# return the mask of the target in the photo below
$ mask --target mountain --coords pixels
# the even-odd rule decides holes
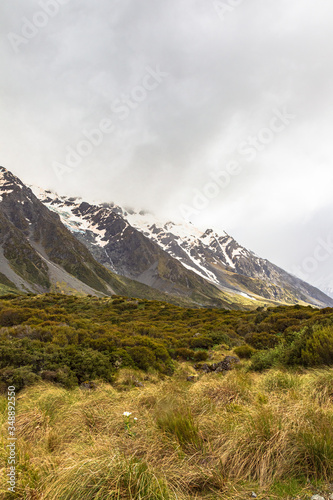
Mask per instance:
[[[330,266],[326,264],[327,265],[323,265],[323,268],[320,273],[318,271],[312,280],[312,284],[317,287],[330,297],[333,298],[333,273]]]
[[[189,224],[162,221],[150,214],[126,209],[111,203],[91,204],[78,198],[60,197],[52,192],[34,188],[35,193],[45,206],[56,213],[61,219],[63,223],[89,250],[97,261],[114,272],[135,280],[161,291],[178,295],[186,295],[199,302],[210,297],[213,301],[223,297],[227,304],[238,305],[260,304],[267,302],[292,304],[305,303],[321,307],[333,305],[333,300],[318,289],[289,274],[282,269],[241,246],[227,232],[210,229],[200,230]]]
[[[0,166],[0,289],[2,293],[14,290],[24,292],[38,292],[57,291],[99,295],[119,294],[138,297],[163,300],[173,300],[173,298],[146,285],[111,272],[93,257],[85,245],[80,242],[63,224],[57,214],[47,208],[34,194],[30,188],[26,186],[16,177],[4,168]],[[217,289],[216,296],[220,293]]]
[[[333,300],[318,290],[243,247],[225,232],[211,229],[199,230],[192,225],[161,220],[150,214],[125,209],[113,204],[92,204],[76,198],[60,197],[52,192],[26,186],[5,168],[0,167],[0,292],[5,293],[9,291],[36,292],[54,291],[98,295],[118,294],[167,301],[190,306],[209,306],[231,308],[250,308],[265,304],[294,303],[312,304],[319,307],[332,306]]]

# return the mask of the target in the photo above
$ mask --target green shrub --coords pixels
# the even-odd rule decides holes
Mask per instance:
[[[252,333],[246,336],[246,342],[252,346],[254,348],[259,350],[262,349],[268,349],[273,348],[278,345],[279,341],[279,339],[276,335],[265,332],[260,332],[258,333]]]
[[[225,344],[231,348],[232,342],[230,337],[231,333],[232,335],[236,335],[237,334],[233,331],[228,329],[229,330],[222,330],[224,331],[219,330],[215,330],[209,333],[209,337],[213,340],[213,345]]]
[[[250,369],[256,371],[261,371],[270,368],[270,367],[278,365],[281,359],[281,346],[279,346],[273,349],[259,351],[254,354],[251,359],[251,364]]]
[[[287,365],[301,365],[309,367],[333,364],[333,327],[324,327],[318,326],[316,327],[307,327],[297,334],[295,334],[295,339],[288,348],[286,348],[283,358],[283,362]]]
[[[325,327],[314,331],[311,337],[307,339],[305,346],[301,353],[301,359],[302,363],[306,366],[331,365],[333,364],[333,327]]]
[[[128,353],[137,367],[143,370],[147,370],[155,364],[156,357],[152,350],[144,346],[135,346],[127,348]]]
[[[213,342],[212,338],[209,337],[204,335],[200,335],[190,339],[189,344],[191,348],[202,348],[207,349],[213,346],[214,342]]]
[[[189,361],[190,360],[194,360],[195,353],[193,350],[186,348],[178,348],[174,350],[174,357],[177,358],[181,358],[181,359]]]
[[[134,367],[134,363],[133,360],[129,354],[125,349],[116,349],[111,352],[110,357],[110,361],[113,365],[115,368],[126,367]]]
[[[246,344],[244,345],[239,346],[235,348],[234,347],[234,352],[239,358],[248,359],[250,358],[256,353],[256,349]]]
[[[112,301],[112,305],[122,304],[124,302],[124,298],[114,298]]]
[[[207,360],[209,356],[207,351],[200,350],[194,353],[194,361],[205,361]]]
[[[0,326],[4,326],[9,327],[15,325],[17,325],[21,323],[27,319],[29,315],[23,310],[18,309],[14,309],[10,308],[12,309],[5,309],[0,312]]]
[[[24,387],[31,385],[41,380],[41,379],[37,374],[33,373],[31,366],[23,366],[18,368],[11,367],[3,368],[0,372],[0,388],[1,392],[5,392],[8,386],[14,386],[16,389],[16,391],[20,391]]]
[[[74,373],[71,371],[67,365],[56,370],[45,370],[40,373],[40,375],[43,380],[59,384],[68,389],[74,388],[78,383],[78,379]]]
[[[87,349],[78,350],[75,346],[66,346],[64,349],[64,355],[62,365],[67,365],[75,375],[80,383],[84,382],[86,380],[92,380],[98,378],[111,382],[113,378],[113,368],[111,365],[109,356],[89,348]]]

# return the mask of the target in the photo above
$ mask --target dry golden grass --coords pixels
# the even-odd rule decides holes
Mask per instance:
[[[41,500],[82,500],[105,499],[174,500],[243,498],[254,489],[260,498],[295,498],[308,484],[306,480],[328,482],[333,481],[333,370],[315,370],[299,374],[274,370],[263,374],[256,374],[237,369],[225,375],[215,374],[202,375],[196,383],[186,382],[187,364],[182,364],[171,379],[159,380],[156,375],[129,370],[122,370],[114,387],[100,383],[95,391],[78,389],[70,391],[48,384],[31,387],[19,394],[17,415],[18,487],[14,498]],[[2,445],[6,443],[5,408],[4,397],[1,402],[2,414]],[[0,498],[12,498],[6,495],[7,487],[4,468],[0,481]],[[1,451],[2,464],[6,461],[5,451]],[[124,411],[131,412],[130,418],[123,417]],[[136,387],[137,382],[144,383],[143,387]]]

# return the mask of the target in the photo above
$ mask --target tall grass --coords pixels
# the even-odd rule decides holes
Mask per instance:
[[[262,374],[237,370],[224,375],[211,373],[200,377],[197,383],[185,382],[182,369],[171,379],[160,380],[152,375],[149,381],[139,372],[132,373],[127,370],[120,373],[115,388],[101,382],[96,390],[84,391],[78,388],[70,391],[48,384],[31,387],[19,394],[17,419],[18,483],[16,496],[12,498],[41,500],[140,499],[173,500],[242,498],[254,489],[270,498],[289,498],[296,495],[312,481],[333,482],[333,370],[313,370],[300,373],[272,370]],[[6,492],[7,486],[3,467],[0,482],[0,498],[11,498]],[[2,412],[2,444],[5,445],[6,430],[4,397],[0,402]],[[131,433],[125,425],[123,411],[131,412],[130,421]],[[143,380],[144,386],[133,386],[132,380]],[[0,453],[3,465],[7,457],[3,447]]]
[[[178,408],[172,408],[164,411],[156,416],[156,422],[159,428],[164,432],[176,438],[181,447],[186,451],[193,450],[193,451],[202,449],[203,442],[199,432],[198,426],[193,417],[191,410],[187,407],[181,404]]]
[[[74,462],[64,470],[55,471],[50,483],[50,478],[46,480],[45,497],[51,500],[63,500],[80,499],[84,500],[109,499],[158,500],[170,500],[175,498],[162,475],[157,475],[145,460],[141,460],[135,457],[127,458],[122,456],[118,453],[113,454],[109,448],[102,453],[98,450],[97,456],[90,456]]]

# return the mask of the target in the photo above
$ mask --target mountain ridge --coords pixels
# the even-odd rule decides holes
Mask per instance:
[[[0,238],[1,272],[4,277],[1,282],[5,289],[39,293],[52,290],[59,285],[57,278],[64,280],[64,287],[66,291],[89,293],[99,295],[122,294],[170,301],[174,299],[143,284],[115,274],[94,259],[85,245],[78,241],[73,235],[62,223],[59,216],[50,210],[38,200],[30,188],[26,186],[15,176],[3,167],[0,167]],[[50,279],[53,271],[56,275],[52,283]]]
[[[332,299],[316,288],[289,274],[282,269],[243,247],[224,231],[218,233],[212,229],[199,230],[192,225],[163,221],[144,211],[136,212],[111,203],[91,204],[79,198],[70,198],[36,188],[36,193],[46,206],[57,213],[65,224],[89,249],[97,260],[114,271],[157,288],[163,288],[163,263],[152,265],[148,257],[152,252],[157,259],[162,249],[165,263],[165,252],[173,261],[168,260],[168,266],[174,266],[175,259],[186,269],[193,272],[225,293],[237,295],[254,301],[259,299],[275,301],[281,303],[310,303],[321,308],[333,304]],[[169,280],[174,284],[172,273],[168,273]]]
[[[0,292],[14,291],[40,293],[51,291],[66,293],[90,294],[100,296],[118,294],[141,298],[152,298],[194,307],[252,308],[270,304],[310,304],[317,307],[333,306],[333,300],[317,289],[293,276],[238,244],[236,240],[224,231],[209,229],[200,230],[189,224],[161,220],[147,212],[125,209],[112,203],[92,204],[78,198],[62,196],[33,186],[29,187],[4,167],[0,167]]]

